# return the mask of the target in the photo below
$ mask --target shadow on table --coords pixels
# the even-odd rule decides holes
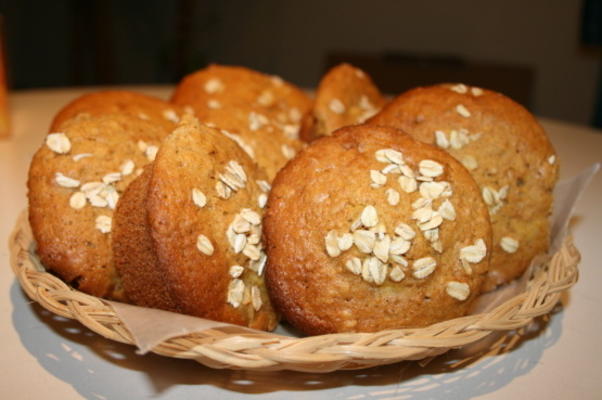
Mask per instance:
[[[311,390],[324,390],[337,388],[337,397],[358,400],[368,398],[409,399],[438,398],[469,398],[492,392],[506,385],[519,376],[526,374],[539,362],[544,350],[554,344],[561,335],[563,313],[557,308],[551,317],[540,318],[527,329],[499,336],[474,355],[466,356],[457,351],[436,358],[422,367],[414,361],[356,371],[341,371],[325,374],[311,374],[286,371],[278,372],[261,372],[213,370],[190,360],[180,360],[149,354],[143,356],[136,354],[134,347],[105,339],[90,331],[78,322],[54,315],[37,304],[30,302],[15,281],[11,288],[11,298],[13,305],[13,322],[23,344],[47,371],[70,385],[84,397],[97,400],[145,396],[166,398],[181,397],[184,391],[199,397],[210,391],[214,396],[219,392],[231,396],[244,393],[282,396],[283,391],[305,391],[302,398],[307,398]],[[315,392],[315,396],[329,396],[326,392]]]

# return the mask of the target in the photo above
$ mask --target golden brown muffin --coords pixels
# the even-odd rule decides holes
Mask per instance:
[[[241,67],[213,65],[187,76],[179,83],[171,99],[172,103],[183,107],[190,106],[202,123],[221,129],[241,146],[253,160],[266,170],[271,180],[277,172],[303,145],[298,139],[298,134],[302,120],[308,117],[312,102],[301,90],[277,77],[269,76]]]
[[[30,166],[28,183],[29,219],[37,245],[37,252],[43,264],[73,286],[84,292],[97,296],[122,299],[122,290],[113,266],[111,252],[111,232],[113,211],[121,194],[145,164],[155,156],[160,140],[166,135],[163,129],[151,123],[131,116],[115,114],[75,118],[63,124],[61,133],[52,133],[47,136],[44,143],[34,156]]]
[[[120,198],[113,219],[112,242],[114,265],[122,281],[123,288],[129,302],[141,306],[161,309],[176,312],[180,311],[172,297],[165,282],[165,276],[157,266],[158,262],[153,244],[147,211],[147,198],[150,179],[152,175],[152,164],[146,166],[143,173],[130,184]],[[145,284],[139,284],[142,279]]]
[[[116,90],[106,90],[86,94],[76,99],[61,109],[52,122],[50,129],[51,132],[59,131],[64,123],[70,119],[83,115],[96,115],[116,113],[125,114],[147,121],[164,129],[168,133],[174,129],[183,112],[179,107],[157,98],[130,91]]]
[[[378,112],[385,104],[385,99],[371,79],[365,72],[348,64],[344,63],[331,69],[322,79],[316,92],[315,102],[313,111],[314,121],[313,129],[306,129],[302,131],[305,140],[310,141],[317,137],[329,135],[335,130],[341,127],[363,123]]]
[[[549,244],[549,218],[552,206],[552,192],[558,176],[558,165],[555,152],[542,127],[525,108],[499,93],[461,84],[445,84],[429,87],[413,89],[397,97],[368,123],[391,126],[404,130],[416,139],[445,149],[468,168],[479,185],[484,199],[489,208],[492,223],[494,244],[489,276],[485,284],[485,289],[490,290],[521,275],[535,255],[546,252]]]
[[[264,284],[263,273],[266,259],[261,238],[262,216],[269,188],[265,173],[232,141],[214,129],[199,124],[195,117],[186,114],[176,130],[164,140],[152,168],[147,190],[146,210],[152,244],[138,248],[155,251],[157,273],[147,279],[146,266],[137,270],[133,268],[124,277],[126,290],[140,292],[154,284],[165,285],[176,310],[200,317],[263,329],[273,329],[277,323],[277,317],[273,310]],[[133,243],[134,252],[137,245]]]
[[[331,137],[324,137],[315,141],[279,172],[273,184],[264,221],[264,233],[268,255],[266,279],[274,305],[291,324],[308,334],[356,331],[368,332],[394,328],[417,327],[465,314],[478,293],[488,268],[491,231],[487,210],[478,187],[466,169],[444,151],[417,141],[393,128],[360,125],[340,129]]]

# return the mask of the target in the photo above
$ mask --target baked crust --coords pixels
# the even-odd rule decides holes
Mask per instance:
[[[494,244],[490,272],[485,287],[490,290],[521,275],[536,255],[547,251],[549,244],[549,218],[552,206],[552,192],[558,176],[558,164],[554,150],[542,127],[526,109],[502,94],[491,91],[459,84],[443,84],[435,86],[416,88],[400,95],[368,122],[372,124],[392,126],[401,129],[422,142],[436,144],[436,131],[441,131],[450,143],[446,149],[450,154],[468,166],[475,180],[488,197],[492,223]],[[456,131],[456,143],[451,143],[451,131]],[[502,246],[503,237],[505,241],[506,251]],[[518,242],[516,250],[514,240]]]
[[[214,320],[249,326],[256,329],[271,330],[277,325],[277,317],[272,309],[263,280],[263,266],[259,267],[263,252],[260,237],[262,211],[259,198],[266,195],[257,181],[266,181],[266,175],[235,143],[214,129],[199,124],[195,117],[185,115],[182,122],[175,131],[164,140],[153,166],[148,191],[146,207],[159,275],[163,277],[177,309],[185,313]],[[230,230],[232,223],[243,210],[253,213],[256,220],[239,229],[247,244],[243,249],[235,250],[229,235],[238,234]],[[227,199],[217,187],[224,182],[224,176],[240,175],[240,169],[244,175],[237,189],[232,188]],[[236,265],[243,268],[239,276],[230,275],[231,267]],[[153,284],[140,275],[138,285],[142,287]],[[194,188],[201,192],[203,201],[193,195]],[[234,292],[236,284],[243,285],[238,297]],[[254,245],[250,236],[254,233],[256,241]],[[253,291],[260,299],[254,300]]]
[[[316,91],[315,102],[313,110],[314,124],[312,128],[307,128],[302,131],[304,140],[310,141],[318,137],[330,135],[337,129],[345,126],[361,124],[378,112],[387,102],[370,77],[363,71],[349,64],[344,63],[334,67],[322,78]]]
[[[386,329],[423,326],[465,314],[479,291],[488,268],[488,250],[478,260],[463,268],[459,251],[481,239],[487,250],[491,243],[491,231],[488,214],[477,186],[467,170],[444,151],[417,141],[394,128],[359,125],[340,129],[332,136],[317,139],[279,172],[273,184],[264,221],[264,233],[268,254],[266,279],[274,305],[290,323],[307,334],[320,334],[351,331],[371,332]],[[412,205],[429,185],[407,194],[398,182],[401,173],[390,171],[384,174],[386,181],[376,186],[371,171],[380,171],[392,164],[377,160],[376,151],[390,148],[402,154],[404,164],[417,173],[421,160],[431,160],[443,167],[442,174],[432,179],[436,182],[448,181],[451,185],[451,194],[440,195],[432,201],[432,209],[437,211],[443,202],[450,201],[455,210],[454,220],[445,220],[436,228],[442,252],[412,218],[415,211]],[[406,275],[399,283],[388,276],[379,285],[364,268],[355,274],[346,268],[346,263],[355,257],[365,261],[376,254],[360,250],[355,239],[350,249],[328,252],[328,235],[333,230],[340,240],[345,233],[360,230],[380,229],[391,239],[398,237],[394,230],[401,223],[408,224],[416,235],[407,251],[402,253],[409,266],[403,266],[398,258],[386,261],[390,273],[397,265]],[[434,271],[420,278],[414,277],[415,260],[431,256],[437,263]],[[373,227],[357,228],[357,221],[369,205],[375,207],[378,223]],[[447,283],[452,281],[465,284],[470,293],[461,301],[446,292]],[[398,204],[391,205],[387,194],[394,190],[399,194]]]
[[[158,262],[152,238],[147,212],[147,197],[150,180],[152,173],[152,165],[148,165],[142,174],[131,183],[120,198],[115,212],[112,239],[112,245],[115,267],[123,283],[123,287],[129,301],[139,306],[162,309],[167,311],[180,312],[167,287],[164,275],[157,266]]]
[[[312,102],[302,90],[276,77],[270,76],[242,67],[212,65],[207,68],[193,73],[183,78],[176,88],[171,100],[174,104],[184,107],[191,107],[201,122],[210,126],[214,126],[236,136],[235,138],[251,158],[264,168],[271,180],[279,169],[303,146],[298,139],[298,133],[303,120],[308,118]]]
[[[42,263],[68,283],[82,291],[97,296],[123,300],[122,289],[113,265],[111,246],[111,224],[114,208],[119,196],[136,176],[136,172],[149,162],[148,154],[140,149],[139,143],[155,147],[166,134],[162,128],[137,118],[121,114],[109,114],[98,116],[85,116],[67,121],[62,126],[62,134],[49,135],[31,161],[28,179],[29,218],[37,246],[37,252]],[[69,146],[62,149],[56,142]],[[124,171],[125,162],[129,164]]]
[[[55,132],[59,131],[65,122],[75,117],[89,115],[98,115],[118,113],[127,115],[151,122],[153,124],[162,128],[168,133],[172,131],[183,112],[179,107],[157,98],[134,92],[121,90],[104,90],[86,94],[79,97],[72,101],[60,110],[53,120],[50,128],[50,132]]]

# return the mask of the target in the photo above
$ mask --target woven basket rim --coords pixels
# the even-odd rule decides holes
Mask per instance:
[[[580,255],[570,236],[566,236],[558,251],[550,256],[547,261],[531,270],[530,281],[525,291],[512,297],[488,312],[451,319],[422,328],[389,330],[372,333],[343,333],[295,338],[268,332],[244,333],[237,332],[229,333],[216,329],[170,338],[156,345],[151,351],[164,356],[194,360],[211,368],[220,368],[254,370],[291,370],[316,373],[348,369],[359,369],[405,361],[425,359],[478,341],[497,332],[518,329],[527,325],[535,318],[548,314],[560,300],[562,292],[577,283]],[[33,239],[25,209],[18,218],[9,240],[10,263],[21,287],[31,299],[54,314],[76,320],[103,337],[127,344],[136,345],[133,336],[107,301],[84,293],[70,287],[52,274],[37,270],[29,250]]]

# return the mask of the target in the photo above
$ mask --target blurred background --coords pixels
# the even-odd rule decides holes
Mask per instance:
[[[385,93],[395,94],[414,86],[447,81],[460,81],[501,91],[523,104],[538,115],[602,128],[602,0],[516,0],[494,1],[461,0],[447,1],[354,0],[254,1],[214,0],[136,1],[62,0],[44,1],[22,0],[0,0],[8,80],[11,90],[55,87],[136,84],[174,84],[185,74],[213,63],[244,65],[267,73],[276,74],[302,87],[315,87],[327,67],[345,60],[367,71]]]

